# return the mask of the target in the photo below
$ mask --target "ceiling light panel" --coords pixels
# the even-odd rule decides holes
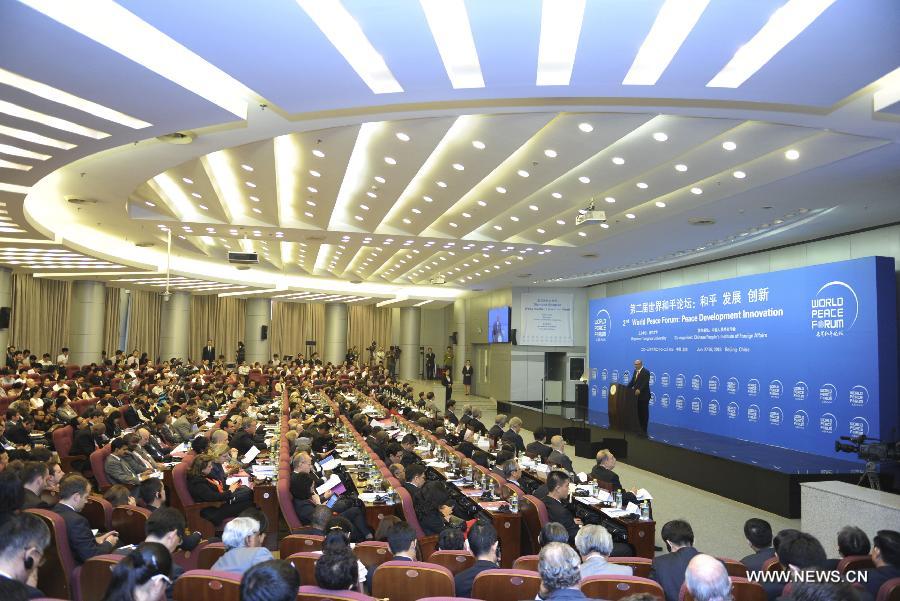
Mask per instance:
[[[241,83],[124,8],[112,0],[86,0],[78,3],[58,2],[51,0],[21,0],[24,4],[101,44],[243,119],[247,117],[247,102],[257,96]]]
[[[709,3],[709,0],[665,0],[659,11],[653,24],[623,81],[623,85],[655,85],[661,76],[695,26]]]
[[[293,223],[280,224],[280,208],[278,200],[278,175],[276,166],[275,145],[271,140],[250,143],[223,151],[227,156],[232,177],[239,183],[237,191],[241,199],[237,214],[232,212],[232,223],[241,223],[251,226],[270,226],[289,225]],[[251,167],[252,171],[244,170],[243,165]],[[209,177],[211,182],[217,182],[218,178]],[[230,204],[226,206],[229,211],[234,211]],[[247,183],[253,183],[255,187],[249,187]]]
[[[35,133],[30,131],[11,127],[4,125],[0,125],[0,135],[7,136],[32,143],[54,148],[58,148],[64,150],[68,150],[76,147],[75,144]]]
[[[24,107],[4,100],[0,100],[0,114],[5,114],[9,116],[41,124],[48,127],[97,140],[107,138],[111,134],[98,130],[67,120],[63,119]]]
[[[396,79],[382,56],[374,47],[357,20],[353,17],[340,0],[297,0],[297,2],[371,90],[374,94],[382,94],[403,92],[402,86]]]
[[[567,86],[570,82],[583,21],[586,0],[543,0],[541,15],[541,30],[539,43],[536,86],[548,86],[552,85]]]
[[[789,0],[774,12],[768,21],[749,41],[742,45],[728,63],[707,83],[708,87],[738,88],[758,71],[786,46],[798,36],[835,2],[835,0]]]
[[[483,88],[485,85],[468,15],[464,0],[419,0],[451,84],[454,89]]]

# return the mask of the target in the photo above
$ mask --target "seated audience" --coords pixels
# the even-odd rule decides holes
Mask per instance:
[[[877,596],[878,589],[887,581],[894,578],[900,578],[900,532],[889,530],[879,530],[873,540],[871,556],[876,568],[867,572],[867,580],[864,587],[873,597]]]
[[[460,528],[446,528],[440,532],[437,544],[437,550],[453,550],[455,551],[464,550],[466,541],[465,534]]]
[[[344,532],[330,532],[323,546],[323,553],[316,562],[315,569],[316,581],[319,587],[330,590],[353,590],[357,588],[360,578],[357,560],[349,546],[349,540]],[[333,542],[334,537],[344,537],[344,544]]]
[[[541,547],[553,542],[560,542],[566,544],[569,542],[569,534],[565,527],[558,522],[547,522],[541,529],[538,535],[538,542]]]
[[[45,491],[49,476],[49,472],[48,465],[43,462],[26,462],[19,473],[19,477],[23,484],[24,490],[24,495],[22,509],[37,508],[47,508],[48,504],[41,499],[41,495]]]
[[[471,597],[472,586],[477,575],[488,569],[495,569],[499,567],[498,540],[497,532],[491,523],[484,521],[478,521],[471,527],[467,537],[469,548],[477,560],[473,566],[455,575],[455,594],[459,597]]]
[[[103,601],[163,601],[166,597],[167,586],[171,583],[172,558],[167,548],[158,543],[145,542],[132,551],[112,569],[112,577]]]
[[[842,558],[853,556],[860,556],[869,555],[871,551],[871,546],[869,538],[864,531],[857,527],[851,526],[845,526],[839,531],[837,536],[838,550],[840,557],[827,560],[824,568],[830,570],[836,569]]]
[[[399,522],[390,529],[387,535],[387,541],[394,561],[417,561],[417,539],[416,534],[412,527],[405,522]]]
[[[547,463],[553,466],[558,466],[568,473],[572,473],[574,471],[571,458],[568,457],[565,453],[565,442],[562,436],[556,435],[551,438],[550,446],[552,450],[547,459]]]
[[[539,595],[544,601],[581,600],[588,598],[580,591],[579,584],[581,578],[579,556],[569,545],[561,543],[551,543],[541,549],[539,554],[538,571],[541,578],[541,587]]]
[[[657,581],[664,590],[666,601],[678,601],[680,588],[684,582],[685,572],[691,559],[699,553],[693,546],[694,542],[694,536],[693,531],[689,523],[683,520],[672,520],[663,525],[661,536],[665,544],[668,553],[654,558],[651,567],[650,578]]]
[[[295,601],[300,584],[298,573],[292,564],[283,560],[269,560],[255,565],[245,572],[240,582],[240,601]]]
[[[526,453],[529,453],[539,458],[542,462],[546,463],[549,456],[552,451],[551,447],[546,444],[547,434],[543,427],[538,427],[534,432],[534,441],[526,446]]]
[[[253,565],[274,559],[270,551],[266,548],[261,546],[265,537],[261,530],[260,521],[247,517],[236,517],[225,525],[222,540],[226,548],[226,553],[215,562],[211,569],[242,574]]]
[[[131,495],[131,491],[126,487],[122,485],[116,484],[111,487],[103,494],[103,498],[109,502],[114,507],[126,505],[134,506],[136,503],[135,498]]]
[[[685,584],[695,601],[732,601],[732,584],[727,571],[723,563],[714,557],[704,554],[697,554],[689,563],[685,575]]]
[[[523,423],[520,417],[512,417],[508,423],[508,428],[502,435],[501,440],[510,444],[513,448],[516,454],[525,452],[526,448],[524,441],[520,433]]]
[[[109,553],[114,549],[118,541],[118,535],[114,531],[94,536],[87,518],[80,513],[90,496],[92,487],[89,481],[79,474],[72,473],[65,476],[59,484],[59,501],[51,510],[62,517],[66,525],[68,541],[74,559],[79,564],[94,556]]]
[[[568,498],[570,478],[565,472],[555,470],[548,472],[546,483],[547,493],[542,499],[547,509],[549,520],[562,524],[568,532],[570,545],[573,541],[581,524],[563,502]]]
[[[575,546],[581,556],[582,560],[580,569],[582,578],[597,575],[633,575],[631,566],[609,563],[608,558],[613,548],[613,538],[604,527],[599,525],[586,525],[580,529],[575,538]]]
[[[211,472],[214,465],[214,458],[208,455],[202,455],[195,458],[188,473],[188,487],[194,502],[221,502],[218,507],[208,507],[201,510],[202,517],[217,526],[226,518],[236,516],[253,504],[251,491],[237,482],[229,486],[211,476]]]
[[[764,563],[775,556],[775,551],[772,545],[773,536],[771,526],[767,521],[757,518],[751,518],[746,521],[744,527],[744,535],[749,545],[754,553],[744,557],[740,562],[750,571],[761,571]]]
[[[0,583],[7,584],[4,589],[7,593],[6,599],[10,599],[10,594],[16,591],[24,598],[32,599],[46,597],[36,586],[38,575],[38,568],[42,562],[45,551],[50,542],[50,531],[41,519],[27,512],[23,512],[6,519],[0,526]]]

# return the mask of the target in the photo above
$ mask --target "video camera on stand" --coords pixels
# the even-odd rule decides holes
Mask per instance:
[[[863,480],[868,480],[869,487],[875,490],[881,490],[878,474],[875,468],[875,463],[897,462],[900,458],[900,442],[888,443],[862,434],[857,436],[841,436],[835,443],[835,452],[855,453],[859,459],[866,461],[866,469],[858,484],[862,484]],[[849,444],[840,442],[848,440]]]

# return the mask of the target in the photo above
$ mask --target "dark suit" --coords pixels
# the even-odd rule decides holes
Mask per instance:
[[[259,444],[252,435],[245,430],[240,430],[234,437],[230,445],[233,448],[237,449],[239,454],[242,456],[248,452],[251,448],[255,446],[261,450],[265,449],[265,444]]]
[[[526,451],[524,441],[521,435],[511,429],[510,429],[502,434],[501,440],[510,442],[514,446],[517,453]]]
[[[445,388],[445,401],[449,401],[452,397],[452,380],[449,374],[449,371],[445,371],[443,375],[441,380],[442,384]]]
[[[205,346],[202,351],[201,358],[202,361],[208,361],[211,363],[215,361],[216,356],[215,347],[213,346]]]
[[[685,579],[685,571],[690,560],[700,552],[692,547],[684,547],[675,552],[656,557],[652,563],[650,578],[658,582],[665,592],[666,601],[678,601],[680,589]]]
[[[88,521],[85,517],[70,507],[62,503],[57,503],[51,510],[62,517],[65,522],[70,549],[76,562],[80,564],[97,555],[110,553],[114,546],[110,541],[106,541],[102,544],[97,544]]]
[[[29,489],[25,488],[24,491],[24,501],[21,509],[29,509],[34,508],[45,509],[49,507],[39,496]]]
[[[445,418],[452,424],[457,425],[460,421],[452,410],[447,410],[444,414]]]
[[[484,560],[477,560],[473,566],[457,574],[454,579],[455,585],[455,595],[458,597],[470,597],[475,578],[482,572],[492,569],[496,569],[500,566],[493,562]]]
[[[867,570],[867,580],[864,584],[865,588],[873,597],[877,597],[878,589],[887,581],[894,578],[900,578],[900,567],[886,565],[880,568]]]
[[[649,419],[650,381],[650,373],[646,368],[642,367],[640,372],[634,374],[627,387],[633,390],[640,390],[638,397],[638,418],[641,429],[646,435]]]
[[[24,596],[29,599],[46,598],[46,595],[39,590],[22,582],[14,580],[0,574],[0,582],[3,590],[6,591],[8,598],[15,598]]]
[[[527,445],[526,452],[533,453],[537,455],[541,458],[542,462],[546,463],[547,459],[552,451],[551,447],[541,442],[537,441],[533,441]]]
[[[750,571],[761,571],[765,562],[769,559],[775,556],[774,547],[766,547],[741,559],[741,563]],[[836,564],[833,568],[836,569]]]
[[[485,434],[489,431],[484,424],[478,419],[472,418],[467,426],[468,428],[473,430],[477,434]]]
[[[561,466],[566,472],[574,472],[571,459],[565,454],[555,450],[552,450],[547,459],[547,463]]]
[[[552,522],[557,522],[563,525],[566,529],[569,535],[569,543],[573,545],[575,536],[579,530],[579,526],[575,523],[573,514],[558,500],[548,495],[541,499],[544,503],[547,509],[549,520]]]
[[[619,476],[614,472],[602,466],[598,463],[593,468],[590,475],[598,481],[612,484],[615,490],[623,488],[621,484]]]
[[[216,525],[220,524],[223,520],[229,517],[236,517],[242,512],[253,505],[252,499],[235,502],[233,494],[229,489],[225,488],[220,493],[215,486],[202,476],[191,476],[188,480],[188,486],[192,499],[196,502],[222,502],[219,507],[208,507],[201,510],[201,516],[205,519]]]
[[[412,484],[408,482],[404,482],[402,485],[409,493],[412,499],[414,505],[418,505],[422,503],[422,493],[421,489]]]
[[[139,424],[140,420],[133,406],[129,405],[122,413],[122,416],[126,423],[129,427],[133,428]]]

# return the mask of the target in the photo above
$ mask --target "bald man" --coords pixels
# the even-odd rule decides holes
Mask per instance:
[[[556,435],[551,438],[550,446],[552,450],[547,459],[547,463],[551,465],[557,465],[569,473],[573,472],[572,460],[565,454],[565,442],[561,435]]]
[[[634,372],[630,381],[627,387],[633,390],[638,403],[637,407],[639,424],[642,433],[646,436],[649,420],[650,382],[650,372],[644,368],[642,361],[639,359],[634,361]]]
[[[689,563],[685,573],[685,585],[696,601],[732,601],[732,584],[724,564],[712,556],[704,554],[697,554]]]

